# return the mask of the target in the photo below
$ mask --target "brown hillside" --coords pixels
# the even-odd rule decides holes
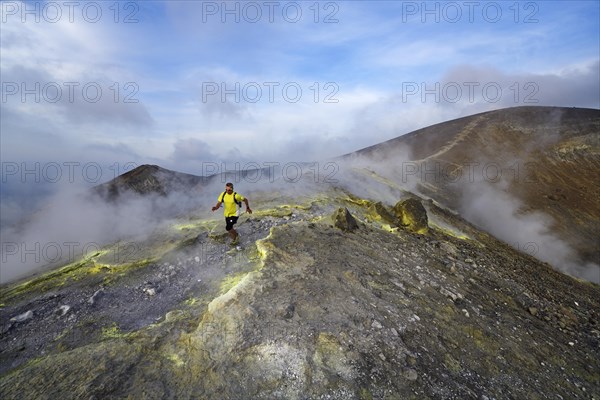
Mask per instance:
[[[598,229],[600,218],[600,187],[597,176],[600,169],[600,110],[551,107],[518,107],[482,113],[431,126],[356,152],[345,158],[364,157],[384,162],[395,170],[396,177],[404,182],[412,179],[418,191],[469,218],[469,207],[482,188],[482,183],[513,198],[519,206],[518,213],[543,213],[551,218],[550,234],[558,236],[576,250],[580,262],[599,263]],[[399,159],[398,154],[410,154],[409,159]]]

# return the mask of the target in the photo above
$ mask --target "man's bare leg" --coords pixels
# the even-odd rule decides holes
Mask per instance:
[[[233,242],[234,241],[237,239],[238,235],[237,231],[236,230],[232,228],[229,232],[230,238],[231,238]]]

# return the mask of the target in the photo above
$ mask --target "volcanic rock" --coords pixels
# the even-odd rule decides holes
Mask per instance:
[[[382,202],[377,202],[372,204],[369,208],[369,216],[375,219],[379,219],[386,223],[387,223],[391,226],[395,227],[399,225],[399,220],[384,206]]]
[[[338,208],[334,214],[333,214],[332,218],[334,222],[334,226],[344,231],[353,231],[358,229],[358,224],[355,218],[350,213],[347,208]]]
[[[428,229],[428,222],[427,213],[424,207],[420,201],[413,198],[412,198],[398,202],[393,208],[396,216],[401,223],[402,226],[412,232],[422,234],[427,233]]]

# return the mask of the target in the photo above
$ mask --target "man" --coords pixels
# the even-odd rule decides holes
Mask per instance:
[[[233,183],[226,183],[225,192],[222,192],[218,199],[217,204],[212,209],[213,212],[219,209],[222,203],[224,204],[224,213],[226,224],[226,228],[232,240],[231,244],[236,245],[239,240],[239,235],[233,227],[239,217],[237,204],[241,205],[242,200],[245,204],[247,213],[252,213],[247,199],[241,195],[233,192]]]

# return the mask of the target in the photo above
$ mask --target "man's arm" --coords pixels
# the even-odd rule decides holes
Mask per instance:
[[[219,209],[221,205],[221,203],[219,200],[216,205],[217,206],[212,207],[212,210],[213,212]]]
[[[244,198],[243,202],[245,203],[246,207],[246,211],[250,214],[252,214],[252,211],[249,206],[249,203],[247,199],[248,198]]]

